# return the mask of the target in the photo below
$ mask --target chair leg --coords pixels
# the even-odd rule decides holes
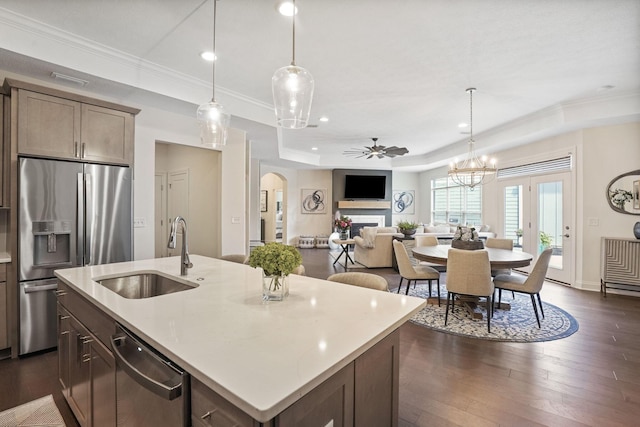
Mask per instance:
[[[492,311],[493,300],[492,296],[494,294],[487,296],[486,306],[487,316],[487,321],[488,333],[490,333],[490,325],[491,317],[493,316]]]
[[[440,281],[438,277],[437,282],[437,290],[438,304],[439,308],[441,306],[440,297]]]
[[[432,280],[430,279],[428,279],[428,283],[429,297],[431,297],[432,291]]]
[[[445,326],[447,325],[449,310],[449,302],[451,293],[449,292],[447,292],[447,300],[446,304],[445,319]]]
[[[411,282],[410,278],[409,280],[408,278],[407,280],[406,295],[408,295],[409,290]],[[414,281],[414,287],[415,285],[415,279]]]
[[[543,307],[539,293],[536,293],[537,297],[540,308],[541,313],[542,315],[543,320],[545,317],[543,309]]]
[[[404,279],[401,275],[399,286],[398,284],[398,288],[397,293],[399,293],[403,282],[403,278]]]
[[[541,326],[538,311],[534,295],[532,294],[530,294],[531,300],[536,318],[539,329]]]

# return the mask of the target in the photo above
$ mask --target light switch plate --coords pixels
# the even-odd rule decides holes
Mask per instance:
[[[133,226],[134,224],[134,228],[142,228],[146,226],[145,219],[146,218],[135,218],[134,221]]]
[[[241,220],[241,218],[239,217],[232,217],[231,219],[231,223],[234,224],[240,224]]]

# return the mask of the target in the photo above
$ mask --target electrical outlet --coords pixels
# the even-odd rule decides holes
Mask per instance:
[[[599,226],[599,219],[594,217],[590,217],[589,219],[588,217],[588,225],[591,226]]]
[[[135,218],[133,224],[135,229],[136,228],[143,228],[146,226],[145,219],[143,218]]]
[[[231,217],[231,223],[234,224],[240,224],[241,220],[241,218],[239,217]]]

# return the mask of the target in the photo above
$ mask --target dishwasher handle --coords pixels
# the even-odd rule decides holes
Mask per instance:
[[[183,383],[181,382],[174,385],[166,385],[144,374],[128,361],[125,356],[121,353],[120,348],[125,340],[133,340],[140,351],[148,351],[155,359],[155,356],[140,343],[136,341],[131,337],[126,334],[118,334],[111,337],[111,343],[115,359],[119,363],[121,368],[133,379],[146,389],[167,400],[173,400],[181,396]],[[158,359],[159,364],[164,362]]]

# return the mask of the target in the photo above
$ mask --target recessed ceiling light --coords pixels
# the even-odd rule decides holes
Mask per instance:
[[[212,62],[216,59],[216,55],[211,51],[205,51],[200,54],[201,58],[207,61]]]
[[[317,151],[318,149],[318,147],[312,147],[311,150],[313,151]]]
[[[325,116],[323,116],[319,118],[319,121],[322,122],[328,122],[329,120],[329,118]]]
[[[468,124],[466,123],[459,123],[458,126],[458,128],[464,128],[468,127]]]
[[[298,13],[298,9],[294,6],[293,2],[289,1],[282,1],[276,4],[276,8],[281,15],[286,16],[293,16],[293,15]]]

